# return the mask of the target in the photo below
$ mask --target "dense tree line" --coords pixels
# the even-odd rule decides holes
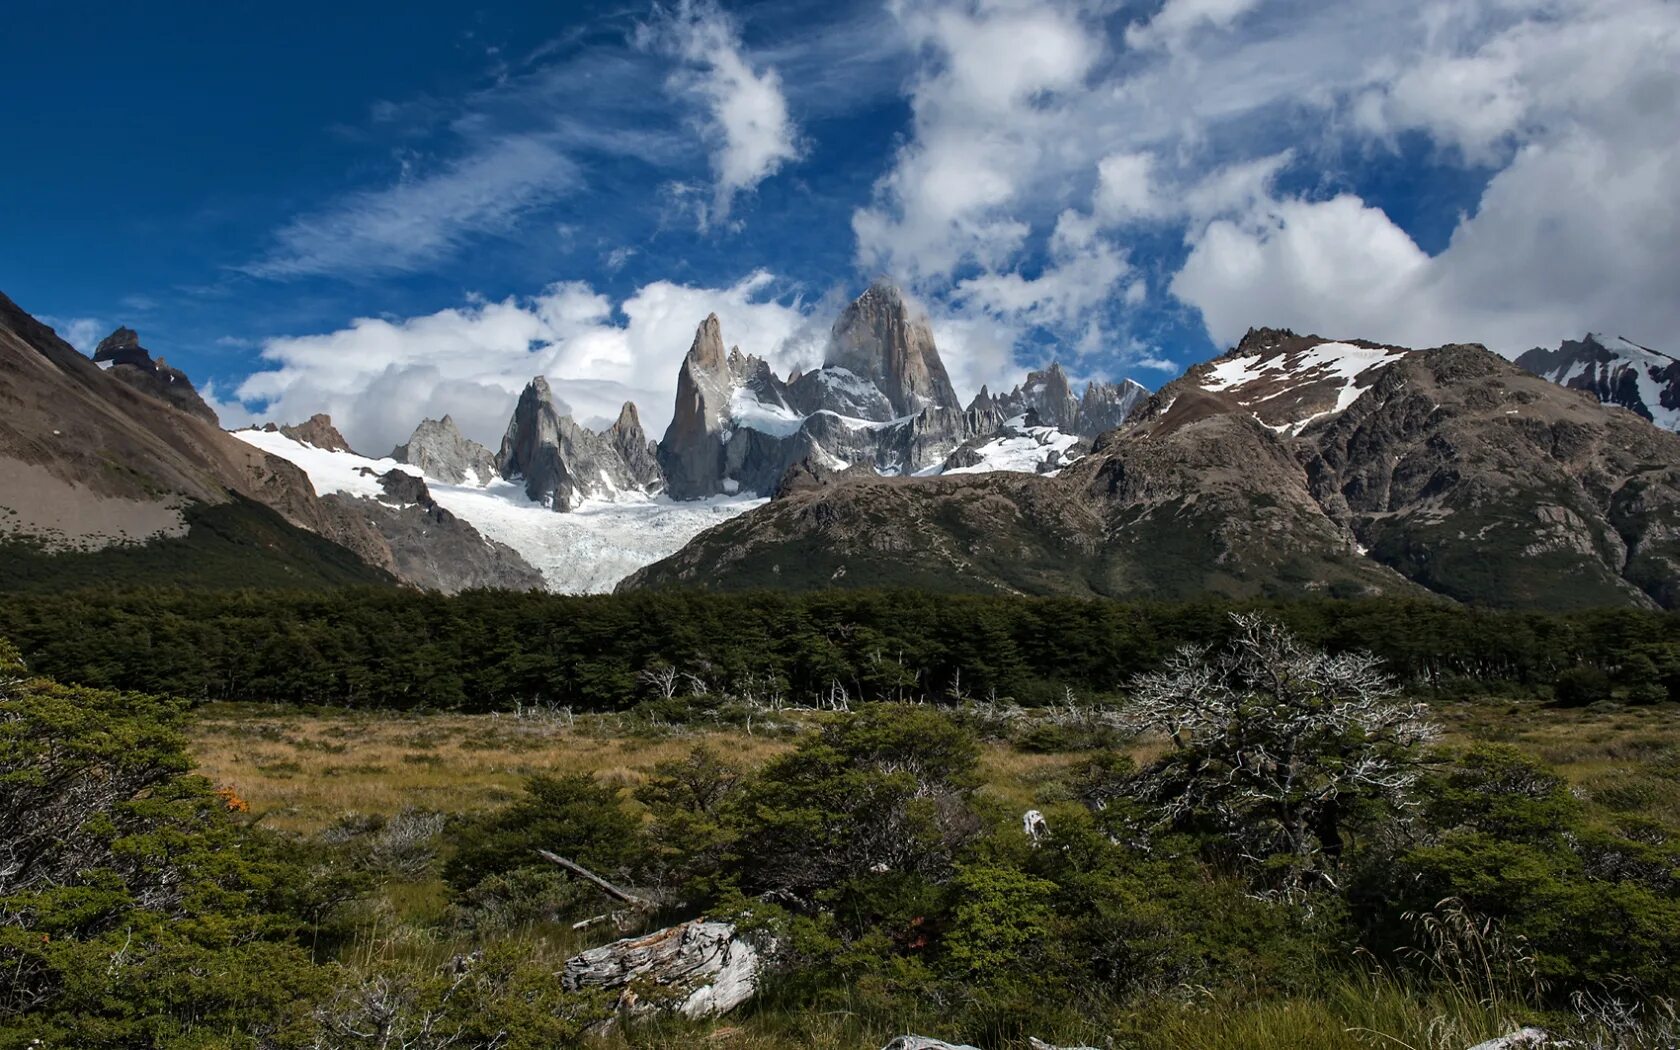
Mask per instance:
[[[37,669],[66,681],[205,699],[229,698],[390,708],[510,709],[517,704],[546,703],[591,710],[623,708],[654,696],[647,671],[667,668],[680,692],[776,698],[799,704],[839,692],[849,699],[1010,698],[1029,705],[1059,701],[1069,688],[1086,700],[1110,694],[1131,675],[1155,667],[1181,644],[1219,644],[1230,631],[1229,606],[1138,604],[1096,600],[942,596],[911,592],[709,595],[676,592],[584,597],[480,592],[451,597],[372,588],[324,592],[199,592],[158,589],[8,596],[0,605],[0,636],[11,637]],[[1324,601],[1266,607],[1306,642],[1336,651],[1369,650],[1410,688],[1433,691],[1550,690],[1561,675],[1583,702],[1613,693],[1640,702],[1680,695],[1680,616],[1622,609],[1559,614],[1488,611],[1429,601]]]

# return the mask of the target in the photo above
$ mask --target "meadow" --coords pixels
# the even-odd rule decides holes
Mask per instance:
[[[586,775],[615,790],[628,807],[656,769],[704,746],[752,770],[785,754],[826,715],[792,711],[757,727],[673,724],[629,714],[569,715],[539,709],[503,714],[389,713],[218,702],[195,710],[188,729],[195,769],[245,801],[262,825],[299,838],[319,837],[347,821],[422,811],[456,817],[487,813],[515,801],[530,776]],[[1456,1048],[1550,1016],[1530,1003],[1502,999],[1467,973],[1435,986],[1414,983],[1350,949],[1346,958],[1317,962],[1331,972],[1308,994],[1278,994],[1258,983],[1175,987],[1142,1000],[1117,997],[1103,1021],[1078,1025],[1061,1036],[1105,1047],[1154,1048]],[[1563,779],[1596,821],[1634,814],[1680,827],[1680,723],[1672,707],[1605,704],[1571,709],[1532,699],[1473,698],[1434,704],[1443,749],[1482,743],[1510,744]],[[866,996],[818,1007],[793,995],[709,1024],[653,1020],[594,1039],[602,1047],[854,1048],[879,1046],[902,1031],[945,1032],[939,1009],[884,1008]],[[387,880],[362,904],[357,928],[340,951],[356,965],[367,969],[401,960],[435,966],[481,946],[482,937],[451,927],[448,888],[433,866],[424,876]],[[1059,797],[1069,774],[1091,760],[1089,746],[1045,750],[990,738],[981,747],[979,790],[999,820]],[[497,931],[496,938],[538,966],[557,970],[571,953],[648,923],[613,932],[573,931],[567,923],[532,920]],[[1116,748],[1140,764],[1163,752],[1161,739],[1126,739]]]

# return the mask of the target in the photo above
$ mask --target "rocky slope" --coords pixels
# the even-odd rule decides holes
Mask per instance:
[[[1680,438],[1521,370],[1479,346],[1450,346],[1420,351],[1259,329],[1226,355],[1191,370],[1140,406],[1127,426],[1098,440],[1092,453],[1050,478],[989,475],[910,480],[827,474],[818,467],[796,473],[768,506],[698,536],[686,549],[626,580],[625,588],[868,585],[890,578],[945,590],[1104,594],[1119,597],[1271,596],[1434,593],[1488,605],[1569,608],[1606,604],[1680,606]]]
[[[360,497],[340,492],[323,496],[323,501],[339,510],[344,516],[365,519],[383,538],[390,551],[393,573],[401,579],[448,595],[470,589],[541,590],[544,586],[544,577],[511,547],[484,537],[474,527],[438,504],[422,478],[393,468],[376,478],[382,494],[376,498]]]
[[[1670,431],[1680,430],[1680,360],[1624,339],[1597,336],[1590,333],[1580,340],[1565,341],[1556,349],[1534,348],[1517,357],[1516,364],[1553,382],[1591,394],[1603,403],[1621,406]]]
[[[143,376],[149,356],[121,331],[106,344],[108,371],[82,355],[9,299],[0,294],[0,539],[22,540],[37,554],[89,552],[161,541],[197,542],[199,529],[214,530],[237,518],[241,537],[264,537],[248,552],[253,562],[302,556],[320,559],[321,546],[292,535],[301,528],[360,553],[378,548],[378,535],[363,523],[344,521],[318,500],[305,474],[291,463],[243,444],[179,401],[190,384],[161,372]],[[334,557],[334,582],[389,580],[367,557]],[[292,565],[297,580],[318,577],[313,565]]]

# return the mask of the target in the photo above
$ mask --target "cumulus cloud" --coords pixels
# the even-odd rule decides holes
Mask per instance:
[[[1031,230],[1027,193],[1062,122],[1052,98],[1078,88],[1100,55],[1100,37],[1075,8],[1008,0],[973,8],[966,4],[904,1],[894,6],[910,45],[929,57],[911,89],[912,137],[896,154],[891,170],[875,185],[875,201],[853,214],[859,261],[865,269],[895,273],[914,284],[936,281],[968,263],[987,269],[1000,268],[1019,252]]]
[[[771,67],[758,71],[744,51],[739,28],[716,4],[703,0],[681,0],[674,9],[662,10],[637,33],[641,46],[681,59],[687,67],[670,77],[669,85],[678,93],[694,99],[702,109],[701,128],[707,140],[714,179],[714,192],[710,210],[701,210],[701,226],[727,218],[736,195],[751,190],[800,155],[799,139],[777,71]]]
[[[1193,248],[1171,291],[1202,311],[1213,339],[1229,343],[1250,323],[1285,324],[1330,334],[1361,335],[1414,345],[1476,340],[1508,355],[1594,329],[1660,341],[1680,329],[1680,305],[1672,293],[1673,274],[1680,271],[1680,200],[1673,194],[1671,174],[1680,162],[1680,141],[1668,130],[1680,125],[1680,11],[1668,4],[1627,2],[1569,6],[1502,24],[1471,45],[1461,38],[1381,85],[1368,87],[1354,107],[1367,131],[1420,130],[1473,163],[1501,157],[1475,211],[1461,219],[1445,249],[1430,257],[1381,210],[1349,194],[1322,201],[1262,193],[1191,235]]]
[[[1680,163],[1680,7],[1667,0],[1467,0],[1406,5],[1379,0],[1165,0],[1143,16],[1092,0],[900,0],[889,5],[922,66],[910,83],[911,133],[852,220],[860,265],[903,275],[930,303],[960,319],[983,319],[1020,346],[1028,328],[1046,328],[1077,356],[1091,346],[1135,367],[1163,358],[1127,331],[1132,311],[1173,311],[1164,293],[1200,311],[1211,339],[1227,344],[1251,324],[1276,324],[1418,344],[1475,339],[1508,353],[1596,328],[1661,339],[1680,328],[1680,302],[1665,285],[1680,268],[1680,202],[1662,178]],[[1433,165],[1459,166],[1487,184],[1442,248],[1426,252],[1363,185],[1368,178],[1394,200],[1406,180],[1372,175],[1382,165],[1415,163],[1420,138]],[[1185,262],[1144,281],[1133,248],[1179,231]]]
[[[557,283],[532,298],[473,303],[403,320],[359,318],[343,329],[323,334],[269,339],[261,355],[268,367],[249,376],[234,392],[240,404],[261,419],[291,423],[321,410],[330,413],[352,445],[371,454],[383,454],[406,439],[420,419],[451,414],[467,435],[494,448],[498,444],[520,390],[535,375],[545,375],[581,424],[599,427],[609,424],[625,400],[636,401],[645,428],[656,440],[670,420],[678,369],[700,321],[710,312],[718,313],[726,341],[766,357],[783,370],[809,353],[801,339],[810,325],[798,299],[784,303],[770,296],[775,278],[760,271],[729,287],[703,288],[656,280],[617,304],[582,282]]]

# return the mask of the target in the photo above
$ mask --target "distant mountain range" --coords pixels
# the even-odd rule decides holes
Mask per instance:
[[[680,364],[673,422],[655,443],[631,403],[601,432],[576,423],[542,376],[522,391],[497,451],[466,438],[449,418],[422,421],[409,440],[379,459],[352,451],[327,417],[226,434],[185,376],[145,350],[132,330],[115,331],[89,360],[0,296],[0,398],[23,409],[0,417],[0,587],[136,580],[206,586],[323,586],[391,580],[442,591],[489,587],[589,590],[673,586],[734,589],[901,585],[939,590],[1157,597],[1424,594],[1498,606],[1680,605],[1680,438],[1651,425],[1677,419],[1670,360],[1639,347],[1611,352],[1596,338],[1524,355],[1521,369],[1475,345],[1418,350],[1262,329],[1152,395],[1137,383],[1090,383],[1077,393],[1059,364],[1030,374],[1016,389],[959,404],[929,328],[891,285],[875,284],[841,312],[820,368],[784,376],[725,341],[716,316],[704,319]]]
[[[1621,406],[1668,430],[1680,430],[1680,359],[1623,339],[1589,334],[1577,341],[1566,341],[1556,349],[1533,348],[1516,359],[1517,364],[1556,383],[1590,394],[1605,403]]]
[[[871,585],[883,579],[938,590],[1156,597],[1432,594],[1486,605],[1555,608],[1626,604],[1671,607],[1680,602],[1680,437],[1529,373],[1477,345],[1418,350],[1256,329],[1224,356],[1195,367],[1151,397],[1085,456],[1052,478],[1005,475],[917,480],[814,469],[791,481],[768,505],[702,534],[676,554],[631,576],[622,587],[787,588]]]

